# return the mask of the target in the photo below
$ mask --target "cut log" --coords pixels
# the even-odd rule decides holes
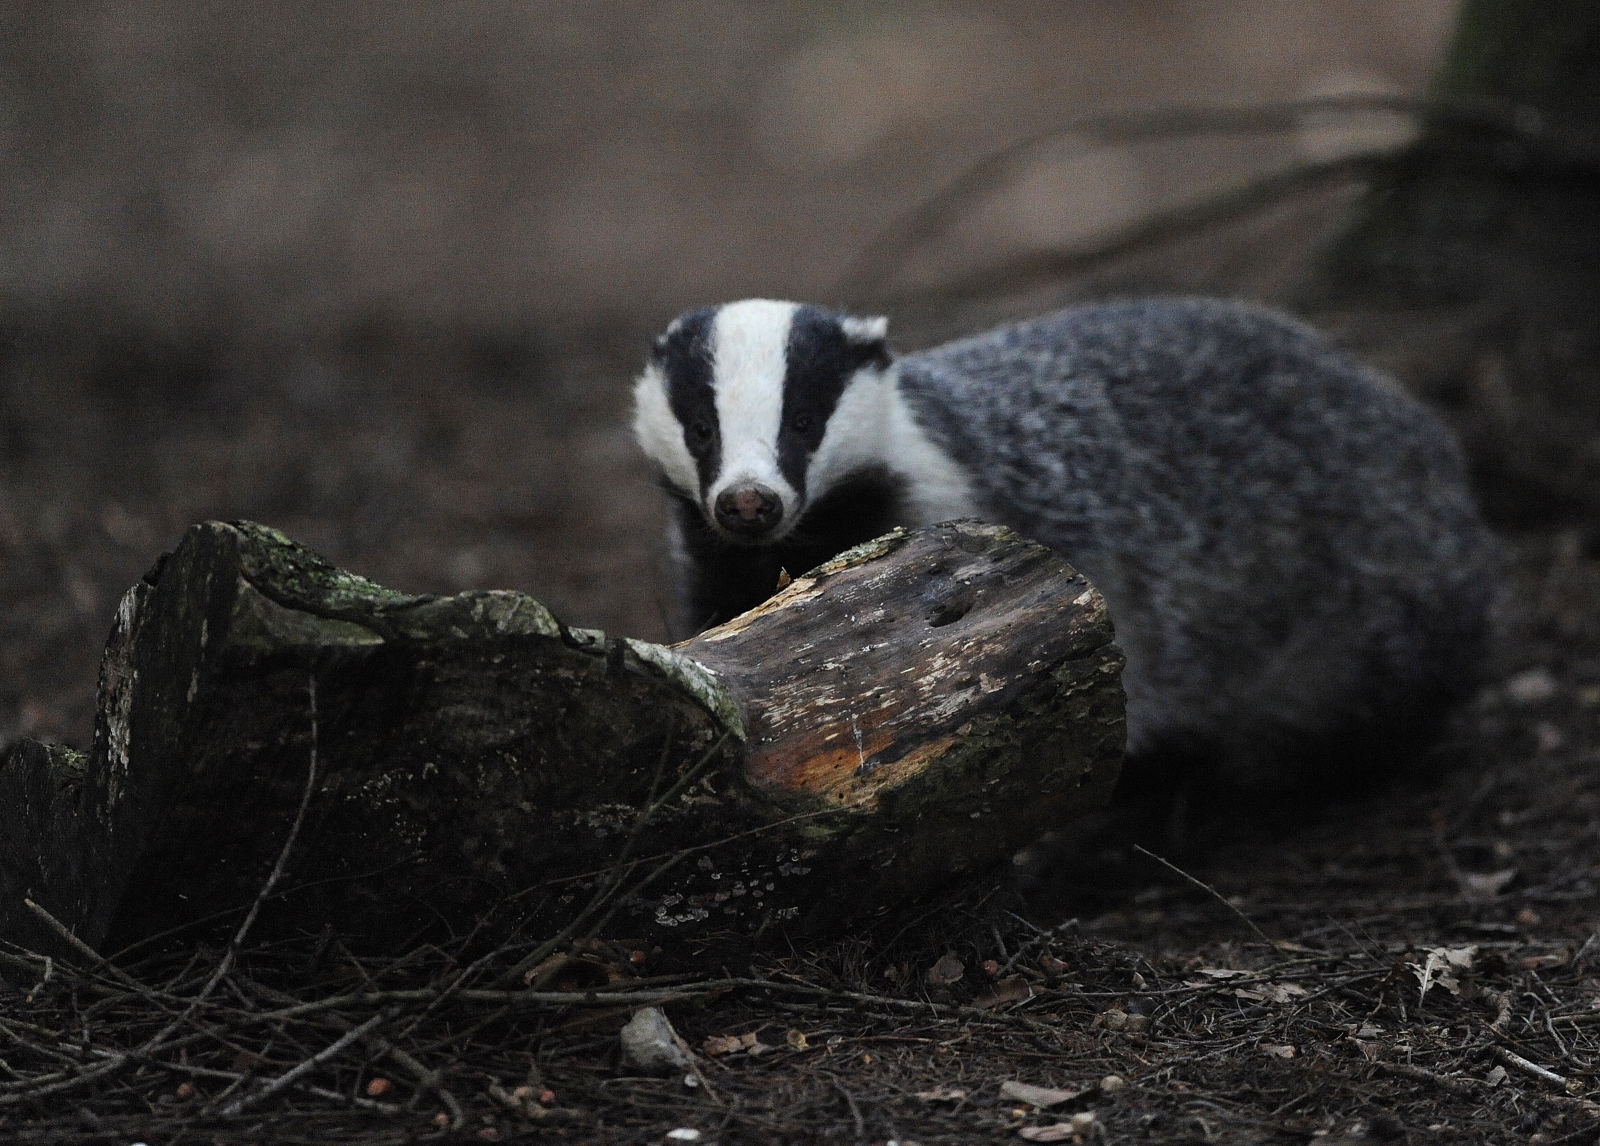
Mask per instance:
[[[434,929],[466,927],[483,918],[568,921],[609,886],[623,931],[828,931],[992,867],[1038,834],[1104,802],[1117,776],[1123,741],[1121,660],[1101,596],[1061,558],[998,527],[966,522],[884,536],[798,579],[760,608],[674,648],[564,626],[534,599],[508,591],[409,597],[339,570],[271,529],[247,523],[199,525],[121,604],[103,662],[95,739],[87,755],[24,741],[0,761],[0,938],[48,952],[61,942],[22,901],[29,896],[89,944],[107,949],[253,903],[295,822],[315,754],[317,770],[284,880],[263,921],[278,932],[333,927],[353,942],[396,949]]]

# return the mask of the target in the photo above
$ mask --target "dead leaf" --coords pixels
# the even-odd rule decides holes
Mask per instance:
[[[1374,1061],[1380,1056],[1384,1048],[1379,1042],[1350,1037],[1348,1041],[1352,1043],[1366,1061]]]
[[[1197,968],[1197,973],[1216,979],[1229,979],[1250,974],[1250,972],[1235,969],[1215,968],[1203,968]]]
[[[939,987],[948,986],[960,980],[964,974],[964,963],[953,953],[947,953],[930,968],[926,975],[926,981],[930,986]]]
[[[1430,988],[1436,984],[1453,994],[1460,994],[1460,984],[1454,970],[1469,970],[1479,948],[1475,945],[1457,948],[1438,947],[1429,950],[1422,964],[1408,963],[1408,967],[1419,981],[1419,1006],[1424,999]]]
[[[1261,1049],[1271,1055],[1285,1060],[1292,1059],[1296,1056],[1296,1047],[1288,1045],[1261,1044]]]
[[[1278,1004],[1288,1003],[1307,994],[1306,988],[1293,983],[1254,985],[1236,988],[1234,992],[1235,997],[1252,1002],[1270,1002]]]
[[[1559,690],[1558,682],[1548,668],[1538,666],[1519,673],[1504,682],[1503,687],[1508,698],[1516,705],[1531,705],[1551,699]]]
[[[755,1056],[772,1049],[759,1041],[756,1032],[750,1032],[742,1035],[715,1035],[706,1037],[702,1045],[707,1054],[714,1056],[744,1052]]]
[[[548,990],[578,992],[627,980],[633,977],[629,972],[598,954],[585,952],[581,954],[556,953],[550,956],[523,975],[524,985],[533,990]]]
[[[1070,1121],[1039,1127],[1022,1127],[1017,1133],[1025,1140],[1042,1142],[1083,1141],[1093,1133],[1097,1116],[1092,1112],[1083,1112],[1074,1115]]]
[[[1059,976],[1067,974],[1070,968],[1068,963],[1047,953],[1041,954],[1037,962],[1040,970],[1049,975]]]
[[[1069,1090],[1038,1086],[1016,1081],[1005,1081],[1000,1088],[1001,1096],[1023,1102],[1042,1109],[1051,1107],[1083,1097],[1093,1091],[1092,1087]]]
[[[1485,1082],[1491,1087],[1496,1087],[1502,1084],[1507,1077],[1507,1073],[1504,1067],[1497,1065],[1485,1076]]]
[[[1127,1029],[1129,1022],[1129,1017],[1123,1010],[1108,1010],[1098,1014],[1092,1022],[1090,1026],[1102,1026],[1108,1030],[1117,1031]]]
[[[1554,966],[1568,961],[1567,957],[1561,954],[1547,954],[1545,955],[1527,957],[1517,960],[1517,966],[1524,970],[1536,970],[1542,967]]]
[[[914,1097],[927,1102],[956,1102],[964,1100],[968,1097],[970,1092],[966,1089],[955,1087],[940,1087],[933,1090],[917,1092]]]
[[[981,1009],[992,1009],[1032,998],[1034,993],[1027,981],[1021,976],[1014,976],[997,982],[987,991],[972,1000],[971,1005]]]
[[[785,1039],[786,1044],[792,1049],[802,1051],[810,1049],[810,1045],[805,1034],[797,1029],[791,1029],[786,1032]]]
[[[1486,873],[1461,872],[1460,881],[1463,894],[1469,901],[1478,902],[1493,900],[1517,876],[1517,869],[1510,868]]]

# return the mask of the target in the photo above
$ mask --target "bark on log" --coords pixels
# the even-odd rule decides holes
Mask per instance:
[[[759,609],[673,649],[564,626],[533,598],[502,591],[439,597],[402,595],[335,568],[272,530],[248,523],[199,525],[121,604],[102,667],[96,734],[89,754],[23,741],[0,762],[0,938],[48,952],[61,944],[21,902],[29,895],[86,942],[106,949],[253,902],[288,834],[307,781],[313,741],[310,683],[315,678],[318,775],[291,859],[290,891],[275,900],[266,924],[276,930],[334,928],[367,946],[399,947],[435,927],[464,927],[485,916],[570,920],[624,855],[630,864],[617,928],[635,935],[662,926],[701,930],[832,929],[996,864],[1040,832],[1104,801],[1116,777],[1123,740],[1120,658],[1100,595],[1062,560],[1002,528],[966,522],[885,536],[802,577]]]

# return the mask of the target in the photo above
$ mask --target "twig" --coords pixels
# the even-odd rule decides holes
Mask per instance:
[[[265,901],[283,874],[288,858],[302,826],[318,773],[316,687],[314,673],[309,678],[311,738],[307,779],[299,807],[270,875],[259,892],[246,918],[234,936],[218,965],[201,990],[181,1013],[137,1049],[110,1057],[101,1067],[86,1071],[76,1076],[30,1089],[0,1095],[0,1106],[28,1101],[70,1089],[112,1074],[130,1062],[148,1057],[167,1043],[173,1034],[192,1018],[231,969]]]
[[[98,966],[106,960],[85,943],[46,909],[29,897],[24,897],[23,901],[26,908],[74,950],[87,958],[92,966]]]
[[[588,904],[553,937],[541,943],[511,967],[498,981],[501,986],[511,987],[579,931],[615,892],[625,874],[624,870],[645,827],[657,808],[656,796],[670,755],[676,728],[675,724],[668,729],[642,810],[632,826],[622,849],[614,863],[601,875],[601,882]],[[714,752],[728,736],[726,732],[713,748]]]
[[[1302,128],[1308,116],[1332,113],[1384,112],[1407,116],[1415,121],[1508,136],[1557,155],[1568,165],[1594,167],[1598,151],[1592,138],[1551,130],[1535,109],[1494,100],[1455,101],[1401,96],[1343,95],[1252,106],[1157,109],[1090,114],[1012,144],[979,161],[893,223],[861,250],[840,282],[839,295],[855,298],[876,294],[914,251],[942,234],[969,207],[1009,181],[1042,153],[1069,140],[1088,148],[1205,135],[1278,133]],[[1388,152],[1374,152],[1362,157],[1369,161]]]
[[[348,1046],[397,1014],[393,1009],[375,1014],[362,1024],[348,1031],[338,1039],[318,1053],[307,1058],[285,1073],[272,1080],[259,1090],[241,1097],[222,1110],[222,1116],[236,1116],[244,1110],[292,1085],[306,1074],[335,1056]]]
[[[54,959],[49,956],[42,956],[43,962],[42,974],[40,979],[29,992],[24,1001],[31,1004],[38,993],[53,976],[54,966]]]
[[[866,1139],[866,1130],[863,1116],[859,1106],[853,1094],[848,1090],[837,1076],[830,1073],[827,1076],[833,1088],[845,1099],[854,1123],[855,1137],[858,1142]]]
[[[404,1108],[396,1104],[382,1102],[358,1096],[354,1096],[306,1083],[299,1083],[296,1088],[314,1096],[345,1105],[350,1105],[390,1115],[404,1113]],[[236,1086],[248,1081],[250,1076],[244,1073],[181,1063],[174,1063],[157,1059],[149,1059],[146,1065],[169,1072],[200,1078],[211,1078],[228,1081]],[[95,1054],[101,1058],[115,1053],[96,1049]]]
[[[464,1115],[458,1101],[442,1084],[441,1072],[430,1069],[414,1056],[385,1037],[369,1032],[364,1037],[380,1053],[390,1058],[415,1080],[420,1090],[434,1093],[450,1114],[452,1129],[459,1129],[464,1123]],[[261,994],[277,1001],[293,1004],[286,1012],[276,1012],[277,1016],[298,1017],[312,1012],[303,1009],[294,997],[266,985],[252,982],[252,987]],[[348,1032],[356,1026],[336,1013],[330,1013],[328,1018]],[[251,1015],[257,1021],[280,1021],[270,1012]],[[421,1021],[418,1015],[401,1033],[409,1033]],[[447,995],[449,987],[438,993],[435,1003]],[[327,1006],[317,1006],[315,1010],[330,1011]],[[431,1005],[421,1013],[425,1015],[432,1009]]]
[[[1047,944],[1055,938],[1079,926],[1079,920],[1074,916],[1048,929],[1041,929],[1014,913],[1008,912],[1011,917],[1018,920],[1031,928],[1036,933],[1021,944],[1001,968],[996,978],[1004,977],[1023,956],[1039,947]]]
[[[1495,1004],[1497,1008],[1496,1018],[1490,1023],[1490,1029],[1499,1034],[1504,1034],[1511,1018],[1511,1000],[1508,994],[1491,990],[1485,990],[1484,997]]]
[[[1165,859],[1149,851],[1138,844],[1133,844],[1134,850],[1159,863],[1188,882],[1210,894],[1237,916],[1264,942],[1275,949],[1279,947],[1278,943],[1266,935],[1264,931],[1240,909],[1219,893],[1216,889],[1179,868]]]
[[[465,1114],[458,1101],[449,1090],[435,1086],[434,1091],[442,1103],[447,1109],[450,1119],[450,1130],[459,1131],[465,1123]]]
[[[551,1005],[561,1008],[580,1006],[639,1006],[681,1000],[724,989],[725,981],[715,980],[701,983],[687,983],[681,988],[648,990],[605,989],[579,992],[484,989],[457,989],[453,997],[469,1002],[502,1005]],[[276,1022],[320,1012],[359,1007],[432,1001],[446,993],[447,987],[381,991],[331,996],[252,1016],[259,1021]]]
[[[498,979],[500,986],[510,986],[575,935],[608,904],[636,865],[628,861],[645,827],[656,814],[698,777],[701,771],[716,755],[733,733],[727,729],[694,765],[690,768],[657,801],[656,793],[671,747],[670,735],[664,746],[645,806],[632,828],[622,851],[590,901],[557,935],[542,943]],[[613,912],[608,912],[596,927],[603,927]],[[668,861],[667,867],[676,862],[681,855]],[[658,869],[646,882],[658,875],[662,869]]]
[[[1444,1076],[1410,1064],[1379,1061],[1376,1065],[1382,1071],[1417,1081],[1425,1082],[1457,1095],[1471,1095],[1487,1084],[1476,1079]]]
[[[24,897],[25,907],[75,951],[89,960],[91,968],[105,971],[120,983],[151,1001],[156,1001],[154,992],[101,955],[77,936],[45,908],[30,898]]]
[[[670,852],[662,852],[640,857],[634,863],[641,864],[713,850],[752,836],[764,834],[799,823],[825,816],[835,816],[848,813],[847,808],[824,808],[791,816],[759,825],[715,840]],[[517,892],[512,898],[524,897],[534,892],[572,882],[604,875],[616,868],[613,864],[605,868],[554,878]]]
[[[1530,1076],[1565,1089],[1568,1083],[1568,1079],[1517,1054],[1506,1047],[1495,1045],[1492,1049],[1493,1054],[1508,1066]]]
[[[959,302],[1010,294],[1090,270],[1118,258],[1130,256],[1252,212],[1300,192],[1309,191],[1339,179],[1370,177],[1390,162],[1387,152],[1364,152],[1319,162],[1300,163],[1175,207],[1151,213],[1087,246],[1036,250],[997,265],[983,268],[933,287],[917,288],[881,298],[884,307]]]

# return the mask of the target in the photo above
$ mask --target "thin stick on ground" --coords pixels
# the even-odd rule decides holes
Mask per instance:
[[[120,969],[85,943],[45,908],[30,898],[24,898],[24,906],[70,947],[85,958],[92,969],[106,972],[123,985],[146,997],[154,998],[154,992]]]
[[[1275,948],[1279,947],[1278,943],[1267,936],[1263,930],[1241,910],[1210,885],[1189,874],[1167,860],[1151,852],[1139,845],[1135,844],[1133,850],[1157,862],[1186,881],[1206,892],[1237,916],[1265,943]]]
[[[236,1116],[251,1106],[287,1088],[319,1066],[333,1058],[352,1043],[375,1030],[380,1024],[398,1014],[397,1010],[392,1009],[375,1014],[365,1022],[347,1031],[327,1047],[302,1061],[290,1070],[270,1081],[260,1089],[237,1099],[222,1110],[223,1116]]]
[[[535,967],[588,924],[611,902],[639,862],[629,860],[644,828],[658,813],[697,779],[732,735],[726,731],[658,800],[655,795],[670,751],[670,734],[643,810],[634,825],[621,853],[585,908],[555,936],[541,944],[520,960],[498,980],[499,986],[508,987],[517,984],[529,970]],[[632,890],[633,895],[687,853],[678,853]],[[592,935],[613,916],[614,907],[587,934]]]
[[[318,770],[317,716],[315,674],[309,677],[311,736],[307,780],[297,812],[273,868],[215,970],[200,991],[181,1013],[137,1049],[110,1058],[101,1066],[67,1079],[0,1095],[0,1106],[29,1101],[78,1087],[108,1076],[130,1064],[148,1058],[165,1045],[172,1036],[198,1012],[231,969],[249,934],[264,903],[282,877],[315,788]]]

